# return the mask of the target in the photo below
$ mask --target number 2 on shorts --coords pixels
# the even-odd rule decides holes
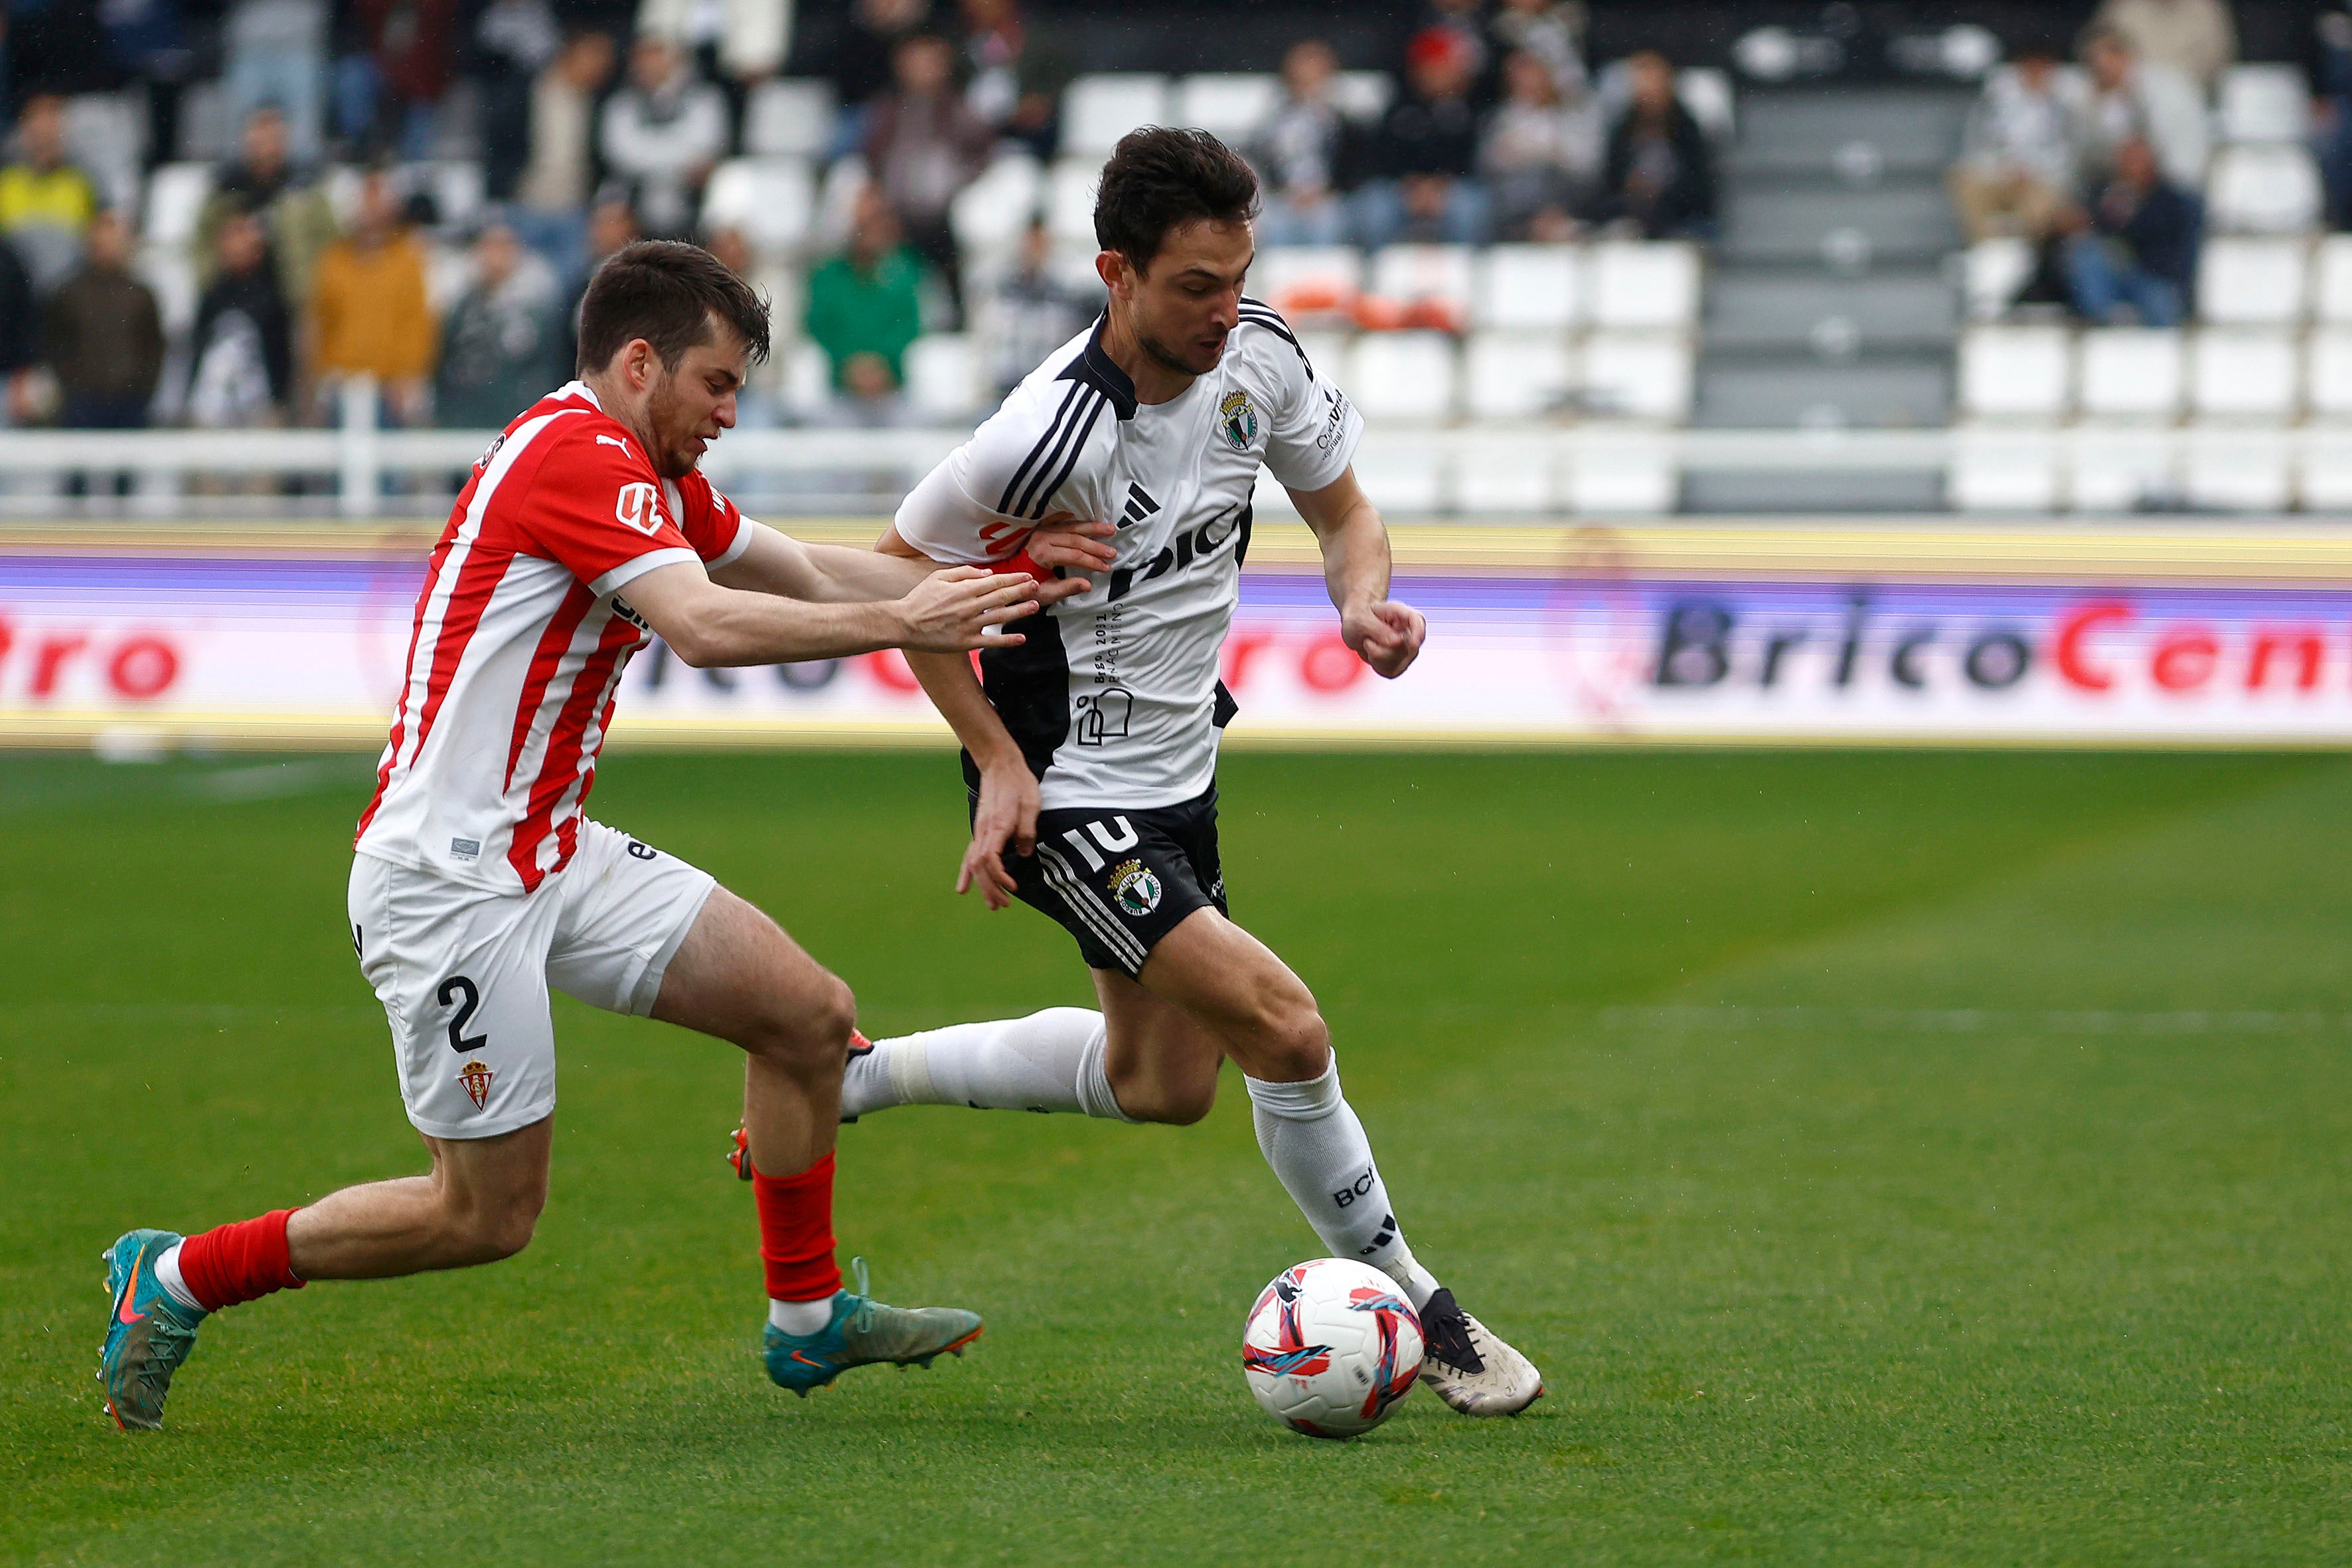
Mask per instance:
[[[471,979],[462,975],[453,975],[442,983],[437,993],[438,1000],[446,1005],[453,1002],[453,994],[462,994],[462,1003],[446,1025],[450,1048],[461,1055],[468,1054],[487,1045],[487,1035],[467,1037],[462,1033],[480,1004],[478,990]]]

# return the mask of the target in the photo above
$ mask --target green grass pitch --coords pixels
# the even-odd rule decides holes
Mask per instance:
[[[132,1224],[193,1229],[421,1165],[397,1101],[385,1032],[341,931],[349,826],[367,787],[363,760],[220,758],[111,769],[74,758],[0,756],[0,1556],[54,1563],[2244,1563],[2352,1560],[2352,759],[2323,755],[1622,754],[1229,758],[1223,823],[1235,910],[1317,988],[1411,1237],[1465,1300],[1546,1368],[1551,1394],[1518,1421],[1460,1420],[1421,1390],[1369,1439],[1332,1446],[1289,1436],[1256,1412],[1237,1367],[1242,1311],[1268,1276],[1318,1248],[1259,1160],[1238,1090],[1189,1131],[925,1109],[844,1130],[839,1227],[887,1300],[967,1303],[990,1320],[972,1354],[928,1372],[861,1371],[803,1404],[766,1385],[751,1355],[761,1311],[750,1199],[721,1162],[740,1074],[727,1047],[559,1002],[562,1081],[551,1205],[529,1252],[481,1271],[287,1294],[211,1321],[155,1436],[115,1432],[91,1375],[104,1314],[99,1249]],[[874,1033],[1085,999],[1068,939],[1030,910],[992,916],[947,892],[963,822],[952,764],[941,755],[622,756],[607,763],[597,815],[702,864],[774,912],[854,984]]]

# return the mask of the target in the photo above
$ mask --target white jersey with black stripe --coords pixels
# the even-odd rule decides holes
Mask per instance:
[[[1213,780],[1219,729],[1233,709],[1217,679],[1220,650],[1237,600],[1239,567],[1248,544],[1252,500],[1261,466],[1291,489],[1319,489],[1345,473],[1361,435],[1361,419],[1342,392],[1318,375],[1280,315],[1247,300],[1218,365],[1171,401],[1139,405],[1130,379],[1102,352],[1102,321],[1048,357],[975,433],[910,492],[896,516],[899,536],[936,560],[982,564],[1013,557],[1039,521],[1063,514],[1116,524],[1117,568],[1094,574],[1092,589],[1021,624],[1026,644],[982,655],[982,679],[992,701],[1039,777],[1044,806],[1168,806],[1201,795]]]

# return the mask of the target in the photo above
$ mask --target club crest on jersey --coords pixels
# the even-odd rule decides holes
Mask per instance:
[[[1219,405],[1220,431],[1226,444],[1236,451],[1246,451],[1258,433],[1257,417],[1245,392],[1238,389],[1225,395]]]
[[[478,1111],[485,1108],[488,1092],[496,1073],[478,1058],[469,1058],[457,1076]]]
[[[1162,890],[1159,879],[1138,859],[1130,859],[1116,866],[1111,871],[1109,879],[1112,891],[1121,908],[1130,915],[1139,917],[1152,913],[1160,900]]]

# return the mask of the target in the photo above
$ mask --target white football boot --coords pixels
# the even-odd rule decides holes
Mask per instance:
[[[1475,1416],[1517,1415],[1545,1393],[1541,1373],[1529,1361],[1456,1305],[1451,1289],[1442,1288],[1432,1296],[1420,1313],[1426,1350],[1421,1378],[1452,1410]]]

